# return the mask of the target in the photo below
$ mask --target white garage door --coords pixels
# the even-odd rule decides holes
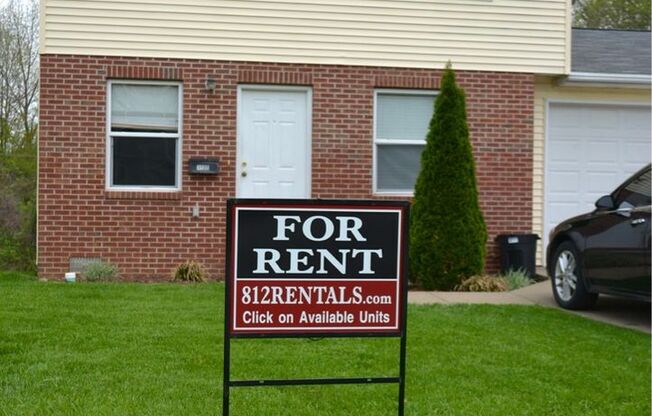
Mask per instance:
[[[625,179],[649,162],[651,150],[651,119],[649,106],[603,105],[551,103],[549,107],[547,128],[544,224],[545,229],[544,242],[547,246],[548,232],[560,222],[568,218],[594,209],[594,203],[601,196],[609,193]]]

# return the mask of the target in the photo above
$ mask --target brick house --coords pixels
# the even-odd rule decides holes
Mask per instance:
[[[494,271],[499,263],[493,237],[504,232],[533,232],[540,224],[535,139],[535,87],[570,73],[570,1],[562,0],[519,2],[504,0],[482,1],[280,1],[212,2],[203,0],[135,2],[100,0],[77,2],[41,1],[41,76],[38,211],[38,274],[59,279],[78,260],[101,257],[118,265],[125,279],[165,278],[180,261],[195,259],[205,263],[213,277],[223,277],[225,200],[230,197],[285,198],[409,198],[418,169],[419,156],[443,66],[450,59],[467,94],[469,123],[476,162],[481,203],[489,231],[487,269]],[[218,159],[218,175],[191,174],[187,166],[192,158]]]

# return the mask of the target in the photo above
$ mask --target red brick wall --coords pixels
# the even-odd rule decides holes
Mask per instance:
[[[437,70],[190,60],[43,55],[41,59],[41,81],[39,171],[38,261],[40,276],[61,278],[68,267],[70,257],[102,257],[118,265],[124,279],[167,278],[177,263],[189,259],[197,259],[206,264],[213,278],[223,278],[225,199],[235,196],[236,110],[236,86],[240,83],[308,85],[313,87],[312,196],[322,198],[372,198],[372,133],[374,88],[437,88],[441,71]],[[457,80],[466,89],[469,122],[476,160],[481,203],[490,234],[487,269],[496,270],[498,260],[493,238],[501,232],[530,232],[532,220],[532,141],[534,76],[529,74],[459,71]],[[105,191],[105,144],[106,80],[111,78],[181,80],[184,86],[183,176],[181,192],[172,194],[113,192]],[[218,157],[221,163],[220,175],[212,177],[189,176],[185,168],[188,159],[197,156]],[[206,92],[203,84],[209,76],[217,80],[217,90]],[[200,218],[192,218],[190,209],[197,203],[201,208]]]

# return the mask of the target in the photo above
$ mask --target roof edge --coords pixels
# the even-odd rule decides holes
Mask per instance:
[[[606,73],[578,72],[571,72],[568,76],[560,78],[558,81],[558,85],[575,86],[585,86],[598,84],[604,86],[605,84],[610,85],[614,85],[620,87],[625,87],[636,88],[649,87],[652,83],[652,75],[642,74],[628,74]]]
[[[594,28],[576,27],[572,27],[572,30],[598,31],[609,32],[644,32],[649,33],[652,31],[649,29],[627,29],[605,28]]]

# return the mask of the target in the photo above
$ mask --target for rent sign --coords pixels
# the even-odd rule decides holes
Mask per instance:
[[[332,201],[301,201],[231,200],[228,206],[228,255],[227,275],[229,334],[247,336],[321,334],[401,334],[406,285],[405,261],[407,202],[369,201],[342,202]]]

